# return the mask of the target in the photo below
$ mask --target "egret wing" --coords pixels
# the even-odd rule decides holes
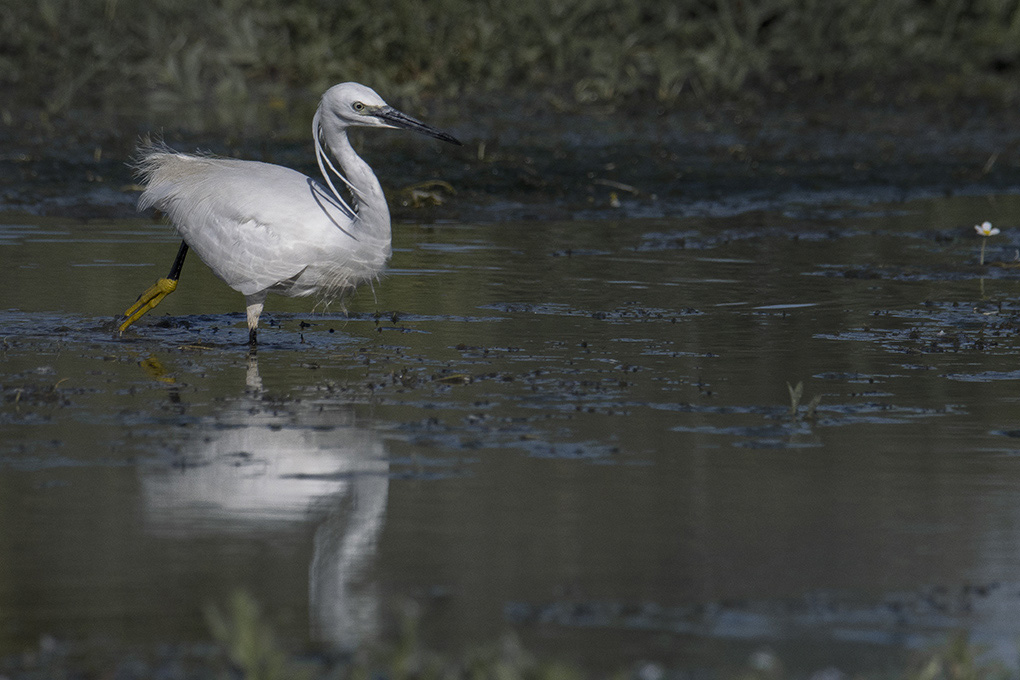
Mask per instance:
[[[166,213],[183,238],[216,275],[233,288],[247,296],[296,279],[308,266],[335,258],[337,249],[342,249],[344,240],[355,241],[349,230],[353,221],[344,207],[336,203],[317,183],[297,171],[271,164],[162,152],[151,152],[142,159],[141,170],[148,182],[139,204],[140,208],[154,207]]]

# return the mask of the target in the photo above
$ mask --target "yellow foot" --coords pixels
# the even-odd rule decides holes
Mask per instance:
[[[161,278],[152,286],[142,293],[134,304],[125,311],[125,320],[119,327],[119,332],[123,333],[127,328],[150,310],[157,306],[165,297],[176,289],[178,281],[166,278]]]

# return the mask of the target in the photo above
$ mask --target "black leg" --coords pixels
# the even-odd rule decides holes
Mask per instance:
[[[189,249],[189,248],[186,242],[182,241],[178,252],[167,278],[174,281],[179,280],[184,261]]]

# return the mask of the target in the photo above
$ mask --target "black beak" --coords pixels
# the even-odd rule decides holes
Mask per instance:
[[[376,117],[395,127],[411,130],[457,145],[462,145],[462,143],[451,135],[436,129],[391,107],[386,106],[373,113]]]

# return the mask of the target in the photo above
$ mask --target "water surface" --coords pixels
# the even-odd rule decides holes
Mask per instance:
[[[871,206],[810,206],[716,217],[396,225],[391,273],[341,306],[271,297],[256,359],[247,357],[243,301],[195,260],[187,264],[179,291],[120,338],[114,317],[168,267],[177,249],[173,233],[145,219],[77,221],[8,214],[0,222],[0,357],[0,654],[20,652],[45,634],[120,649],[207,638],[202,608],[244,587],[263,603],[289,644],[348,649],[380,635],[395,608],[416,602],[429,640],[453,651],[513,629],[540,650],[615,667],[643,658],[686,668],[739,663],[763,644],[776,649],[790,668],[875,668],[961,627],[1008,656],[1020,631],[1020,489],[1017,403],[1020,270],[1011,267],[1020,239],[1008,228],[987,243],[990,265],[980,266],[972,225],[987,219],[1006,228],[1020,208],[1012,197],[970,197]],[[790,388],[803,387],[795,410]]]

